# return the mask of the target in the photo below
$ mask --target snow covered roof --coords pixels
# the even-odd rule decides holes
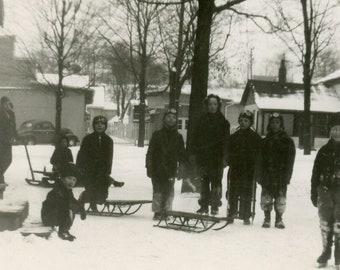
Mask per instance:
[[[247,86],[252,88],[254,95],[254,101],[260,110],[276,110],[299,111],[304,111],[304,92],[302,84],[285,84],[283,88],[279,83],[267,82],[266,84],[262,81],[250,81]],[[311,111],[316,112],[336,112],[340,110],[340,100],[335,91],[320,84],[312,87],[311,90]],[[246,90],[242,100],[243,104],[246,104]]]
[[[88,88],[89,86],[89,76],[85,75],[78,75],[74,74],[69,76],[64,77],[63,81],[63,85],[66,87],[77,88]],[[37,75],[36,73],[36,78],[39,83],[47,85],[48,84],[57,85],[58,83],[58,75],[56,74],[51,74],[47,73],[43,74],[42,73],[38,73]]]
[[[319,79],[314,83],[317,84],[328,82],[333,80],[340,79],[340,69],[337,70],[330,74],[320,79]]]
[[[219,96],[222,100],[232,101],[238,104],[241,100],[243,92],[243,88],[234,88],[214,87],[209,87],[208,90],[208,95],[210,94],[214,94]],[[184,84],[181,90],[181,94],[188,95],[192,94],[191,93],[191,85],[189,84]],[[164,92],[157,89],[152,91],[147,91],[148,96],[149,95],[158,95]],[[169,93],[169,88],[166,92]]]
[[[0,27],[0,37],[14,37],[14,34],[12,33],[8,30],[2,27]]]

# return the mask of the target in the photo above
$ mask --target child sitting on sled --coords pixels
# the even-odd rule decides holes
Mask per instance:
[[[63,240],[73,241],[76,237],[70,234],[69,231],[73,223],[75,217],[75,213],[79,212],[82,220],[86,219],[86,214],[84,209],[73,196],[72,188],[75,186],[77,179],[78,175],[78,171],[75,165],[71,163],[65,165],[60,172],[61,174],[61,181],[56,183],[56,186],[49,192],[45,201],[43,202],[41,212],[41,217],[42,221],[45,226],[58,226],[58,236]]]
[[[146,162],[147,176],[152,179],[153,191],[152,211],[154,212],[154,220],[159,220],[166,212],[171,210],[174,197],[174,190],[175,176],[179,179],[183,179],[183,167],[185,159],[185,154],[184,141],[182,135],[177,132],[177,114],[175,109],[170,109],[164,114],[163,121],[163,128],[153,133],[146,156]],[[177,174],[178,167],[180,172]]]

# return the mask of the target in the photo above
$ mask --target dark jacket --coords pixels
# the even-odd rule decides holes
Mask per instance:
[[[163,179],[167,179],[172,178],[177,176],[178,166],[179,164],[182,169],[185,165],[186,159],[183,136],[175,129],[171,129],[164,127],[162,129],[154,132],[151,139],[146,156],[146,163],[147,173],[149,177]],[[183,175],[178,176],[182,177]]]
[[[85,211],[82,205],[78,203],[78,202],[74,197],[72,190],[67,189],[62,183],[58,183],[47,195],[47,199],[43,202],[41,212],[41,217],[42,221],[45,226],[58,226],[64,223],[70,217],[69,211],[77,212],[79,211],[82,216],[86,216]]]
[[[228,141],[230,133],[230,125],[221,112],[213,114],[209,113],[204,114],[200,119],[195,129],[193,134],[192,145],[192,151],[196,158],[196,163],[198,171],[204,174],[208,171],[212,171],[222,169],[226,163],[227,159],[227,153]]]
[[[80,149],[78,153],[76,163],[78,168],[88,177],[102,175],[102,176],[106,175],[107,176],[111,174],[113,154],[113,140],[107,135],[105,133],[101,134],[94,132],[85,137],[82,142]]]
[[[251,129],[243,130],[240,129],[230,136],[228,151],[228,157],[229,173],[230,181],[235,183],[240,184],[252,183],[254,179],[255,163],[256,156],[261,145],[261,136]]]
[[[0,143],[3,144],[12,144],[13,140],[16,136],[17,132],[16,131],[16,125],[15,114],[12,112],[6,112],[0,105]]]
[[[290,184],[290,182],[293,170],[295,158],[295,151],[296,153],[294,142],[288,135],[285,131],[281,131],[276,134],[270,133],[263,139],[260,154],[257,159],[256,177],[259,183],[263,186],[273,185],[278,186],[282,186]]]
[[[316,193],[316,188],[320,185],[327,188],[334,188],[340,185],[340,143],[336,143],[332,140],[328,140],[330,141],[319,150],[314,162],[314,166],[313,169],[311,182],[312,188]]]
[[[59,170],[67,164],[69,163],[73,163],[73,158],[71,150],[69,148],[65,148],[57,147],[54,151],[50,160],[50,162],[53,166],[55,170]]]

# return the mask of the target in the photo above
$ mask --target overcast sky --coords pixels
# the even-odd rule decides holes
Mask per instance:
[[[234,40],[241,39],[248,39],[249,41],[250,47],[253,47],[254,57],[254,70],[253,74],[258,75],[263,75],[268,72],[266,63],[271,62],[279,64],[278,56],[285,54],[288,60],[288,64],[291,70],[288,74],[289,79],[296,81],[301,80],[300,72],[295,72],[298,64],[295,58],[290,54],[288,49],[276,38],[262,33],[252,25],[249,23],[247,27],[243,29],[243,36],[241,37],[237,31]],[[17,36],[18,46],[19,44],[19,49],[16,54],[21,55],[20,44],[24,43],[27,44],[32,44],[32,40],[37,36],[37,27],[35,26],[34,11],[34,7],[40,0],[4,0],[5,10],[5,28]],[[258,3],[264,0],[248,0],[247,4],[255,10],[259,7]],[[99,3],[104,0],[97,0],[96,3]],[[249,31],[247,35],[244,32]]]

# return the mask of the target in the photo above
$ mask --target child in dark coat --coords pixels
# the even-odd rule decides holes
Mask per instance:
[[[166,215],[166,212],[171,210],[174,197],[174,190],[175,176],[180,180],[183,176],[182,174],[185,161],[185,152],[184,143],[182,135],[177,132],[177,117],[176,110],[170,109],[164,114],[163,123],[163,128],[153,133],[146,156],[146,162],[147,176],[152,179],[153,191],[153,197],[152,210],[154,213],[154,220],[160,219],[162,215]],[[178,168],[180,172],[177,174]]]
[[[320,225],[323,247],[323,251],[321,255],[317,260],[321,267],[325,267],[331,256],[333,241],[333,237],[335,247],[334,254],[336,267],[340,270],[340,113],[334,114],[329,123],[331,140],[318,151],[314,164],[311,182],[311,199],[314,206],[318,208],[318,212],[320,220]]]
[[[48,194],[46,199],[43,203],[41,211],[41,217],[42,221],[45,226],[59,226],[58,235],[61,239],[66,240],[72,241],[76,238],[68,232],[69,231],[74,221],[75,213],[80,212],[81,218],[82,220],[86,219],[86,214],[84,208],[78,202],[73,195],[72,189],[77,181],[78,173],[77,169],[75,165],[70,163],[62,168],[61,172],[61,181],[56,183],[56,186]]]
[[[53,166],[53,171],[57,173],[61,172],[62,167],[68,164],[69,163],[73,163],[73,158],[71,150],[69,148],[69,141],[67,137],[65,136],[61,136],[57,143],[55,147],[55,149],[50,160],[50,162]]]
[[[78,153],[76,163],[82,174],[82,180],[86,191],[81,194],[80,199],[83,203],[90,202],[90,206],[93,211],[97,211],[97,203],[101,204],[104,203],[108,196],[108,189],[112,182],[112,178],[110,176],[112,167],[113,151],[113,141],[105,132],[107,128],[107,119],[103,116],[96,116],[93,120],[93,126],[94,132],[86,136],[83,140]]]
[[[294,165],[295,157],[295,147],[294,142],[284,130],[284,123],[282,115],[278,113],[274,113],[270,116],[267,128],[268,132],[267,136],[262,140],[261,152],[257,160],[256,178],[262,187],[261,202],[261,207],[264,212],[265,216],[263,224],[263,228],[269,228],[271,225],[271,212],[274,204],[275,213],[276,213],[275,227],[281,229],[285,228],[282,218],[282,216],[286,208],[286,199],[287,187],[290,183]]]
[[[233,134],[230,137],[228,152],[228,161],[229,169],[228,173],[229,183],[227,197],[229,204],[229,211],[228,216],[229,222],[233,222],[235,216],[239,210],[239,218],[244,220],[244,225],[250,225],[251,209],[251,204],[254,190],[255,178],[254,174],[255,170],[255,162],[256,156],[261,144],[261,137],[252,128],[254,116],[250,111],[246,111],[241,113],[238,120],[240,126],[238,130]],[[238,203],[240,203],[239,209],[238,208]]]
[[[206,99],[205,104],[208,112],[203,115],[199,120],[194,132],[192,140],[192,155],[191,160],[195,160],[198,174],[197,176],[202,179],[201,186],[201,196],[199,201],[200,209],[196,212],[200,214],[205,214],[209,212],[209,205],[211,205],[211,215],[218,215],[218,209],[222,204],[221,200],[222,196],[222,180],[224,168],[227,166],[227,149],[230,132],[230,125],[221,112],[221,101],[219,97],[215,95],[209,95]]]

